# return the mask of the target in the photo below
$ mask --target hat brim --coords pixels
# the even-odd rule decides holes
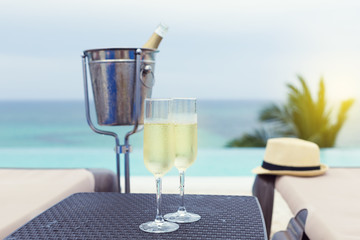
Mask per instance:
[[[298,171],[293,171],[285,170],[281,171],[277,170],[271,170],[265,169],[260,166],[252,170],[253,173],[256,174],[278,175],[284,175],[297,176],[301,176],[308,177],[321,175],[325,173],[328,169],[328,166],[324,164],[320,164],[320,169],[318,170]]]

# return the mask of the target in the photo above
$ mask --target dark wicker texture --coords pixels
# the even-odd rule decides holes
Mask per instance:
[[[171,233],[156,234],[142,232],[139,228],[140,224],[154,219],[156,211],[155,194],[130,194],[108,193],[81,193],[75,194],[64,200],[38,216],[5,239],[104,239],[230,239],[259,240],[266,239],[264,225],[258,202],[256,198],[249,196],[192,195],[185,195],[186,206],[188,211],[200,214],[202,218],[198,222],[187,224],[181,224],[179,230]],[[162,210],[164,214],[178,210],[179,196],[163,194]]]

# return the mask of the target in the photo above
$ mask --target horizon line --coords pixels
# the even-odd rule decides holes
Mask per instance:
[[[82,102],[86,100],[82,99],[0,99],[0,102],[4,103],[5,102],[76,102]],[[280,99],[274,99],[266,98],[268,99],[262,98],[215,98],[197,98],[198,101],[284,101]],[[90,99],[90,102],[93,102],[93,99]]]

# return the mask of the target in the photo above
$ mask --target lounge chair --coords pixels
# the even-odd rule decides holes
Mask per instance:
[[[12,169],[6,169],[2,168],[0,172],[0,239],[2,239],[33,218],[50,207],[74,193],[81,192],[109,192],[116,191],[117,187],[116,176],[112,171],[104,169]]]
[[[312,177],[278,176],[265,177],[258,175],[254,183],[253,190],[253,194],[257,196],[262,207],[267,229],[271,228],[271,218],[273,205],[272,205],[274,194],[274,187],[278,191],[286,202],[293,213],[296,214],[303,209],[307,209],[308,213],[305,225],[305,233],[308,238],[312,240],[322,239],[331,240],[349,240],[360,239],[360,205],[358,204],[360,199],[360,191],[358,191],[360,180],[360,168],[330,168],[324,175]]]

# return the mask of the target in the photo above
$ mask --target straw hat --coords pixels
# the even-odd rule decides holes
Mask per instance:
[[[281,175],[306,176],[317,176],[325,173],[329,166],[320,163],[320,151],[317,144],[307,141],[295,138],[272,138],[267,141],[264,158],[262,165],[252,170],[253,173],[258,174]]]

